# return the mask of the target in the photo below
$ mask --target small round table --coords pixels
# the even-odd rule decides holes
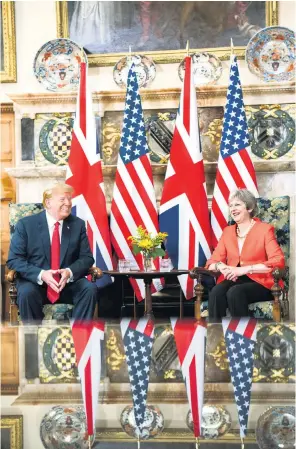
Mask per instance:
[[[143,279],[145,286],[145,311],[144,315],[150,319],[154,320],[154,316],[152,306],[151,286],[153,279],[160,278],[164,277],[177,276],[184,274],[189,274],[189,270],[182,270],[160,271],[131,271],[123,272],[108,270],[102,272],[113,277],[124,277],[136,279]]]

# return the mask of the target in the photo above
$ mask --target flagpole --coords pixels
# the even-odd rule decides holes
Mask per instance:
[[[187,40],[186,48],[187,58],[189,55],[189,40]]]
[[[92,445],[91,440],[91,435],[89,435],[88,438],[88,443],[89,449],[91,449]]]
[[[138,436],[137,449],[140,449],[140,436]]]
[[[196,436],[195,440],[196,442],[195,443],[196,449],[199,449],[199,440]]]
[[[244,449],[244,439],[245,438],[241,437],[241,449]]]
[[[231,37],[230,42],[230,49],[231,47],[230,56],[230,60],[232,60],[232,56],[234,55],[234,49],[233,40]]]

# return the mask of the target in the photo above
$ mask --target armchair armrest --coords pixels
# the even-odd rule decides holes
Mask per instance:
[[[10,308],[9,312],[10,316],[10,324],[15,325],[19,324],[18,323],[18,309],[16,301],[17,297],[16,280],[17,276],[17,272],[14,270],[9,270],[6,276],[6,278],[10,285],[9,288]]]
[[[103,276],[103,273],[101,269],[95,266],[94,266],[89,269],[89,275],[91,275],[91,282],[95,282],[95,281]]]
[[[274,280],[274,284],[271,289],[272,295],[274,296],[273,313],[273,317],[274,321],[279,322],[283,318],[288,318],[289,314],[289,309],[288,292],[281,288],[278,282],[285,277],[287,273],[287,268],[281,269],[277,267],[273,269],[272,274]],[[282,300],[280,298],[281,293],[283,293]]]
[[[195,317],[197,321],[201,320],[201,300],[203,295],[204,289],[203,285],[202,284],[202,275],[208,275],[214,277],[215,279],[219,277],[221,273],[219,271],[211,270],[206,269],[202,267],[195,267],[189,271],[189,275],[192,279],[196,279],[197,283],[194,289],[196,294],[195,309]]]

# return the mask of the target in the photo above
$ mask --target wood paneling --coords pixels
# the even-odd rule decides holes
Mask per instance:
[[[2,327],[1,330],[1,394],[17,394],[19,383],[19,361],[18,338],[18,328],[16,327],[13,328],[9,327]]]

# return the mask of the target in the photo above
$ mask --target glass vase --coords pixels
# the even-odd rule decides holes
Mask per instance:
[[[147,255],[144,255],[143,253],[143,261],[144,271],[149,272],[153,270],[152,259],[152,257]]]

